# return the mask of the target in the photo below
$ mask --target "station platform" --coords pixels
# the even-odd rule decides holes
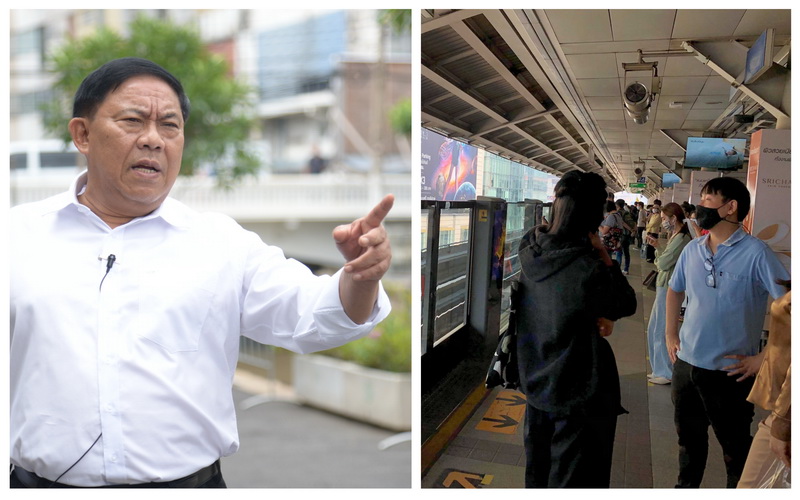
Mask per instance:
[[[608,339],[614,350],[620,376],[622,404],[630,413],[618,416],[610,486],[614,488],[673,488],[678,476],[678,443],[673,421],[673,408],[670,385],[655,385],[647,381],[646,374],[650,371],[647,356],[647,327],[655,293],[640,285],[644,278],[654,266],[640,258],[640,251],[631,246],[631,263],[628,278],[637,295],[637,310],[635,314],[616,322],[613,333]],[[525,402],[521,392],[499,388],[489,390],[480,385],[423,445],[421,487],[426,488],[524,488],[525,457],[523,439]],[[709,454],[702,488],[726,488],[726,477],[721,448],[709,428]],[[758,423],[767,413],[757,407],[751,430],[755,435]]]
[[[222,471],[228,488],[411,488],[411,443],[392,431],[296,403],[291,388],[238,369],[233,383],[240,441],[240,448],[234,455],[222,459]]]

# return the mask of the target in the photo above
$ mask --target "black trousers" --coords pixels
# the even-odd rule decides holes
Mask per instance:
[[[673,367],[672,388],[672,398],[675,410],[674,417],[679,446],[679,475],[676,488],[699,488],[703,478],[708,454],[708,426],[712,427],[722,449],[726,470],[728,488],[736,488],[746,461],[752,439],[750,429],[755,408],[746,399],[755,381],[752,377],[740,382],[736,382],[737,377],[729,377],[726,372],[719,370],[709,370],[697,367],[678,359]]]
[[[643,234],[645,227],[637,227],[637,228],[636,238],[637,246],[641,248],[643,244]]]
[[[630,247],[632,235],[623,235],[621,242],[621,249],[623,253],[624,259],[624,263],[623,270],[628,271],[630,267]]]
[[[558,416],[538,409],[528,404],[524,429],[525,439],[526,461],[525,484],[526,488],[609,488],[614,440],[617,420],[617,415],[601,409],[582,415]]]

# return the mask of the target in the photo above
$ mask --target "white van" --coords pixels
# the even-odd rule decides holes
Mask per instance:
[[[58,139],[44,139],[40,140],[11,142],[9,147],[10,157],[10,171],[12,178],[57,177],[75,177],[78,173],[86,168],[85,159],[71,142],[65,145],[63,141]]]

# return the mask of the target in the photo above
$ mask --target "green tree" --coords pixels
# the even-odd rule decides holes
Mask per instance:
[[[397,102],[389,112],[389,117],[392,128],[395,132],[408,138],[411,136],[412,118],[411,98],[407,98]],[[390,26],[396,33],[400,34],[411,31],[411,9],[385,9],[380,12],[379,20],[383,23]]]
[[[412,11],[409,9],[383,9],[380,14],[380,21],[391,26],[397,33],[402,33],[410,30],[411,26],[411,19]]]
[[[255,154],[248,149],[248,137],[254,121],[247,111],[253,109],[251,89],[230,77],[227,63],[221,56],[211,53],[205,46],[196,30],[190,27],[175,25],[167,21],[140,16],[130,24],[129,37],[124,38],[116,32],[105,28],[90,36],[70,41],[50,57],[57,79],[54,88],[56,96],[44,109],[45,125],[49,131],[62,137],[66,142],[70,141],[67,123],[71,116],[72,98],[83,79],[92,71],[108,61],[121,57],[140,57],[148,59],[164,67],[180,80],[191,103],[191,112],[185,128],[185,146],[181,171],[181,175],[190,175],[203,165],[212,165],[221,186],[230,186],[236,179],[259,170],[259,162]]]

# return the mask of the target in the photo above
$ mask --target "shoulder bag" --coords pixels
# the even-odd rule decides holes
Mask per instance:
[[[651,270],[644,280],[642,284],[648,289],[652,291],[656,291],[656,282],[658,274],[658,270]]]
[[[516,311],[519,302],[518,297],[519,282],[512,280],[511,285],[510,314],[508,327],[506,331],[500,334],[497,347],[490,364],[485,383],[486,388],[490,389],[499,386],[509,389],[519,389],[520,383],[517,356],[517,344]]]

